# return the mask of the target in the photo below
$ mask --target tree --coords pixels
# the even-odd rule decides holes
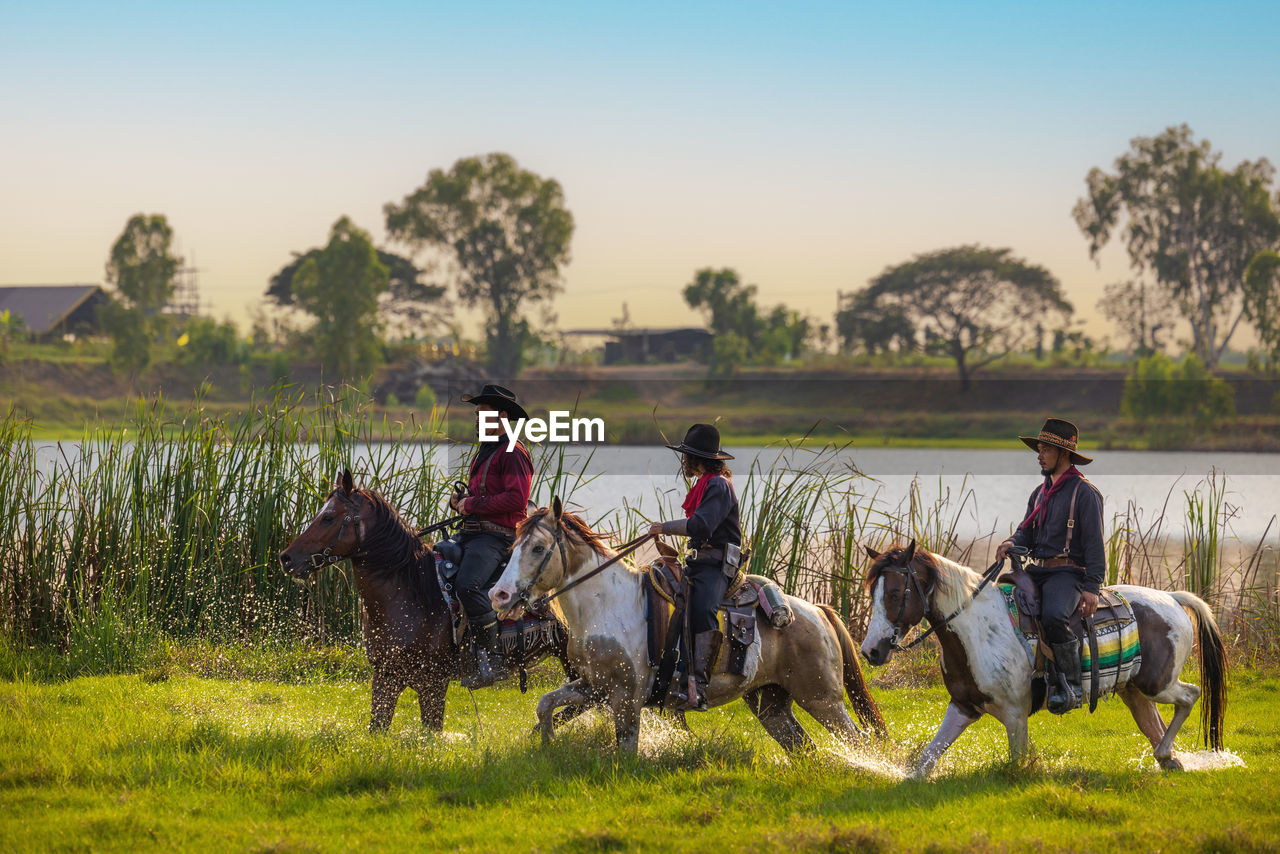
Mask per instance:
[[[1145,277],[1106,285],[1104,298],[1097,303],[1099,310],[1120,329],[1137,356],[1144,357],[1160,350],[1162,346],[1157,334],[1169,329],[1173,322],[1175,309],[1167,291],[1147,281]]]
[[[900,315],[911,328],[924,335],[926,346],[955,360],[963,390],[969,389],[973,372],[1015,350],[1048,316],[1068,317],[1073,309],[1063,296],[1058,281],[1044,268],[1013,257],[1010,250],[969,245],[922,254],[905,263],[890,267],[873,279],[859,303],[865,309],[885,316]]]
[[[500,377],[510,378],[519,373],[527,323],[522,316],[523,305],[551,299],[560,289],[560,267],[569,261],[569,248],[574,226],[572,215],[565,207],[560,183],[520,168],[511,155],[495,153],[458,160],[448,172],[432,169],[425,183],[397,205],[389,202],[384,208],[388,234],[418,251],[430,248],[450,255],[456,267],[459,297],[470,307],[483,306],[489,310],[486,329],[490,368]]]
[[[899,306],[877,305],[875,297],[869,290],[840,294],[836,319],[836,328],[843,350],[851,351],[860,345],[869,356],[884,352],[911,350],[915,345],[915,330],[904,311]]]
[[[12,342],[20,338],[25,332],[25,324],[22,317],[7,309],[0,312],[0,365],[4,362],[10,349]]]
[[[379,315],[388,324],[410,335],[425,325],[433,325],[443,320],[448,311],[444,299],[445,287],[422,282],[423,271],[410,260],[399,255],[381,250],[375,250],[379,262],[387,268],[389,276],[388,289],[380,296]],[[294,293],[294,278],[305,261],[316,258],[321,252],[321,248],[314,248],[304,253],[295,253],[292,261],[270,278],[265,297],[282,308],[296,305]]]
[[[377,317],[379,296],[388,289],[389,271],[379,260],[369,235],[344,216],[333,225],[327,246],[316,255],[303,260],[293,278],[293,292],[299,307],[318,318],[313,331],[315,346],[323,364],[340,379],[363,378],[379,361],[380,328]]]
[[[1089,243],[1090,255],[1094,260],[1116,231],[1121,230],[1132,268],[1140,274],[1150,274],[1171,297],[1192,328],[1194,350],[1209,369],[1215,367],[1244,316],[1244,270],[1257,252],[1274,247],[1280,236],[1280,219],[1269,195],[1274,170],[1266,160],[1245,161],[1229,172],[1220,167],[1221,153],[1213,151],[1208,140],[1196,142],[1188,126],[1171,127],[1157,137],[1132,139],[1130,150],[1116,160],[1113,174],[1094,167],[1086,178],[1087,193],[1074,207],[1073,216]]]
[[[139,371],[149,363],[151,346],[163,334],[166,323],[160,311],[173,295],[175,276],[183,260],[171,253],[172,231],[164,215],[136,214],[128,220],[124,229],[113,245],[106,267],[106,278],[117,290],[117,298],[104,312],[105,324],[113,339],[112,364],[118,368]]]
[[[737,272],[731,268],[704,268],[697,271],[682,293],[690,308],[703,310],[707,316],[709,328],[717,337],[733,334],[736,340],[724,351],[729,354],[741,353],[743,361],[750,359],[769,364],[800,355],[813,331],[811,320],[779,304],[764,315],[756,302],[757,285],[743,285]]]
[[[1244,310],[1255,329],[1265,351],[1268,369],[1274,370],[1280,360],[1280,254],[1272,250],[1265,250],[1254,255],[1245,271]]]

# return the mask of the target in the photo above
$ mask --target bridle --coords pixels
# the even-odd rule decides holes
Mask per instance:
[[[361,541],[359,521],[359,516],[362,500],[355,500],[350,495],[354,495],[358,499],[362,499],[358,490],[354,490],[351,494],[335,491],[332,496],[347,506],[347,512],[334,538],[322,552],[312,553],[309,558],[313,571],[339,562],[345,559],[359,557],[361,553]],[[351,554],[342,556],[332,554],[333,550],[341,541],[347,525],[355,521],[356,548]]]
[[[922,590],[919,580],[910,567],[910,562],[901,566],[890,566],[881,568],[880,573],[904,573],[910,580],[910,586],[904,586],[903,596],[896,618],[891,622],[894,632],[890,645],[894,650],[903,651],[917,646],[927,637],[947,625],[964,611],[977,597],[989,582],[996,578],[1004,564],[1004,558],[1000,558],[987,569],[980,583],[969,598],[962,602],[957,609],[940,621],[931,621],[930,627],[911,642],[904,645],[900,642],[904,634],[904,628],[901,624],[910,592],[913,588],[922,601],[922,615],[926,617],[931,607],[932,597],[936,589],[936,578],[932,580],[927,590]]]
[[[891,647],[896,650],[908,649],[920,643],[927,633],[905,646],[901,645],[900,640],[911,627],[902,625],[910,595],[913,589],[922,602],[922,615],[926,615],[930,609],[931,598],[936,589],[936,579],[932,579],[927,590],[923,589],[917,576],[909,562],[901,566],[887,566],[880,570],[881,575],[888,573],[903,573],[910,582],[905,584],[897,613],[891,624],[894,632],[891,641]]]
[[[558,549],[562,563],[567,572],[568,565],[564,543],[564,530],[558,519],[554,526],[554,548],[547,550],[529,582],[516,590],[514,604],[530,606],[529,594],[544,573],[554,552]]]

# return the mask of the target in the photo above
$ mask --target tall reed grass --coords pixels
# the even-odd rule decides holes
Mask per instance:
[[[361,485],[377,489],[415,525],[443,519],[451,483],[459,477],[472,448],[447,442],[439,410],[421,420],[387,423],[355,389],[337,389],[316,397],[285,387],[255,401],[244,415],[211,415],[198,402],[175,408],[158,398],[140,406],[122,424],[97,426],[78,443],[36,446],[28,423],[9,410],[0,422],[0,565],[0,635],[12,648],[58,649],[71,673],[103,672],[131,668],[162,641],[295,645],[313,641],[351,643],[359,637],[359,606],[350,574],[341,566],[318,573],[305,587],[287,583],[276,556],[316,512],[335,472],[350,466]],[[835,606],[856,634],[864,629],[869,607],[861,587],[867,561],[864,550],[914,539],[924,548],[982,569],[1003,530],[979,539],[961,539],[962,519],[977,516],[974,493],[966,485],[954,492],[918,479],[901,505],[886,507],[878,483],[851,466],[845,447],[802,439],[762,455],[735,476],[750,553],[749,571],[774,578],[792,593]],[[1159,513],[1148,516],[1132,503],[1113,517],[1107,540],[1110,581],[1190,588],[1208,597],[1235,638],[1256,652],[1274,655],[1280,636],[1275,553],[1265,535],[1256,545],[1233,543],[1225,477],[1215,473],[1185,493],[1186,532],[1179,550],[1165,530],[1177,504],[1169,493]],[[546,504],[554,494],[571,503],[574,492],[589,480],[590,452],[568,454],[564,445],[535,446],[535,503]],[[680,502],[673,464],[673,489],[659,492],[646,514],[620,496],[616,508],[587,508],[590,523],[629,539],[657,516],[671,518]]]

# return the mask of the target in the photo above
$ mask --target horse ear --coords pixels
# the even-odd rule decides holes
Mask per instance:
[[[563,512],[563,505],[560,498],[554,495],[552,503],[552,510],[553,516],[556,522],[559,523]]]
[[[903,562],[904,564],[908,564],[914,559],[916,551],[916,540],[912,539],[904,553]]]
[[[878,560],[882,556],[880,552],[878,552],[869,546],[864,546],[867,555],[873,560]]]
[[[341,476],[341,485],[343,492],[350,493],[355,490],[353,478],[350,469],[344,469]]]

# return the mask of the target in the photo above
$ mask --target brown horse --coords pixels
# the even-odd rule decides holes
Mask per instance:
[[[784,631],[762,621],[747,654],[746,676],[715,672],[708,687],[708,703],[714,707],[742,697],[767,731],[788,752],[811,747],[812,743],[792,712],[793,701],[840,739],[850,743],[866,736],[852,720],[843,700],[846,691],[861,722],[884,734],[884,721],[863,679],[854,642],[836,612],[790,596],[786,599],[796,618]],[[613,713],[619,747],[634,754],[638,747],[641,709],[651,693],[658,669],[648,663],[646,621],[643,602],[645,574],[620,564],[565,590],[557,600],[569,631],[569,658],[583,677],[543,696],[537,708],[545,742],[552,735],[555,709],[568,703],[605,702]],[[577,515],[565,512],[558,497],[551,508],[540,509],[521,524],[506,570],[489,595],[498,613],[518,613],[531,598],[554,591],[611,559],[614,555]]]
[[[938,733],[925,748],[915,774],[926,778],[948,747],[985,712],[1005,725],[1012,759],[1020,760],[1028,750],[1027,718],[1037,709],[1033,694],[1033,667],[1019,634],[1011,622],[1004,597],[995,586],[980,588],[981,576],[969,568],[916,547],[914,541],[907,547],[896,546],[883,554],[867,549],[872,561],[864,586],[872,601],[872,613],[862,651],[872,665],[886,664],[908,630],[927,617],[940,643],[943,680],[951,698]],[[1140,730],[1150,740],[1156,760],[1163,768],[1175,770],[1183,767],[1173,751],[1176,735],[1202,693],[1202,688],[1180,681],[1180,675],[1198,639],[1204,698],[1200,709],[1204,741],[1215,750],[1221,749],[1226,693],[1227,660],[1221,635],[1206,602],[1187,592],[1165,592],[1145,587],[1121,585],[1112,588],[1130,602],[1137,624],[1142,657],[1140,667],[1124,681],[1118,675],[1100,686],[1099,694],[1114,690],[1129,708]],[[1166,727],[1155,703],[1172,703],[1175,713]]]
[[[345,470],[317,516],[279,556],[283,570],[296,580],[304,580],[319,568],[350,558],[365,617],[364,639],[368,657],[373,670],[370,731],[384,730],[390,725],[399,696],[410,686],[418,695],[423,726],[438,732],[443,730],[446,692],[450,680],[463,674],[464,659],[454,639],[452,614],[439,587],[433,553],[382,497],[373,491],[356,489],[350,472]],[[564,652],[539,643],[526,648],[522,663],[528,666],[551,653],[565,663]]]

